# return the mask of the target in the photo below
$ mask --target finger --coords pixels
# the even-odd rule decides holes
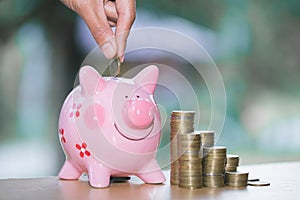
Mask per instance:
[[[81,3],[80,7],[78,7],[78,13],[84,20],[88,26],[95,40],[102,50],[106,58],[110,59],[114,58],[117,52],[117,47],[115,37],[110,27],[110,25],[105,14],[104,8],[103,1],[84,1],[88,3]]]
[[[118,57],[120,57],[120,61],[123,62],[124,60],[124,53],[126,46],[127,39],[132,25],[135,19],[136,11],[135,4],[135,0],[116,0],[116,8],[118,15],[118,17],[116,29],[116,40],[118,49],[117,52]]]
[[[110,21],[114,21],[116,24],[118,17],[118,15],[116,10],[116,6],[114,2],[108,1],[108,2],[104,4],[104,8],[105,12],[106,15],[108,20]]]

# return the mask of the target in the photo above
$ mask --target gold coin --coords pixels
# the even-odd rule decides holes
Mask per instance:
[[[200,157],[199,154],[200,156],[199,151],[201,150],[194,148],[196,149],[177,149],[177,154],[181,156],[182,155],[183,155],[190,156],[188,155]]]
[[[203,153],[208,157],[222,157],[226,158],[226,151],[222,152],[221,151],[219,152],[213,151],[215,152],[211,151],[204,150]],[[206,148],[208,147],[203,147]]]
[[[191,172],[193,173],[189,173],[185,172],[179,173],[179,178],[185,180],[192,180],[202,178],[202,173],[199,172],[201,171],[196,171],[195,173]]]
[[[180,182],[179,180],[178,186],[181,187],[195,187],[199,188],[202,187],[202,182],[200,179],[199,181],[190,183],[188,182]]]
[[[185,166],[180,166],[178,170],[181,171],[201,171],[201,173],[203,168],[201,166],[197,165],[187,165]]]
[[[225,169],[225,163],[207,163],[203,161],[203,167],[210,168],[212,168],[217,167]]]
[[[202,177],[202,172],[201,168],[195,169],[184,169],[180,168],[179,171],[179,175],[188,175],[186,174],[191,175],[201,175]]]
[[[203,152],[206,156],[207,157],[222,157],[226,158],[226,152],[213,152],[211,151],[209,152],[205,150]]]
[[[179,157],[178,160],[180,163],[182,165],[187,163],[192,164],[198,163],[201,164],[202,167],[202,162],[201,158],[200,158],[196,156],[190,157],[192,156],[183,155]]]
[[[187,111],[179,110],[176,110],[172,111],[172,114],[194,114],[197,112],[193,111]]]
[[[206,171],[225,171],[225,168],[222,166],[203,166],[203,170]]]
[[[191,129],[194,130],[193,124],[195,123],[191,121],[187,123],[183,123],[183,121],[179,121],[177,122],[171,123],[170,125],[171,129],[176,131],[178,130],[182,130],[189,129],[187,130]]]
[[[178,183],[179,181],[178,185],[181,186],[186,186],[201,187],[202,185],[202,180],[200,180],[192,182],[184,182],[179,180]]]
[[[226,165],[225,170],[227,172],[236,172],[237,171],[237,167],[227,167]]]
[[[247,177],[248,179],[248,174],[250,173],[246,172],[227,172],[225,175],[229,177]]]
[[[202,181],[203,183],[202,179],[199,179],[194,181],[190,181],[180,180],[179,178],[178,183],[179,181],[178,185],[187,185],[194,186],[198,185],[198,186],[202,185]]]
[[[212,176],[212,178],[203,177],[203,183],[214,184],[219,184],[224,185],[224,178],[221,176]]]
[[[178,171],[176,170],[172,170],[171,172],[170,170],[170,175],[173,176],[178,176]]]
[[[199,144],[200,146],[201,142],[200,138],[196,138],[196,137],[189,139],[183,138],[179,136],[177,140],[179,140],[177,141],[185,144],[194,144],[192,143]],[[185,135],[189,135],[191,134],[187,134]],[[183,134],[178,134],[181,135]]]
[[[210,142],[202,141],[202,147],[211,147],[215,144],[214,143],[213,141]]]
[[[212,173],[217,172],[224,173],[225,172],[225,168],[221,166],[203,166],[203,171],[206,173]]]
[[[229,160],[229,163],[227,159],[226,162],[228,167],[235,167],[239,166],[239,163],[237,162],[230,162]]]
[[[202,177],[200,176],[198,177],[193,178],[195,179],[190,179],[188,178],[186,179],[182,177],[179,177],[179,183],[182,184],[195,184],[203,182],[202,181]]]
[[[229,182],[225,183],[225,185],[235,187],[243,187],[247,186],[247,182],[245,183],[227,183]]]
[[[204,157],[204,160],[210,162],[214,162],[212,161],[219,162],[226,162],[226,157],[219,155],[221,156],[208,156]]]
[[[121,65],[120,58],[115,58],[117,59],[113,59],[110,63],[109,65],[110,75],[113,77],[117,77],[120,73],[121,69]]]
[[[186,167],[188,168],[190,166],[198,166],[202,168],[203,168],[202,165],[201,161],[195,160],[182,160],[178,161],[180,162],[180,167]]]
[[[200,142],[201,140],[199,135],[196,135],[192,133],[188,134],[178,134],[177,136],[179,141],[183,141],[184,143],[184,141],[189,142],[197,141]]]
[[[174,136],[171,137],[177,137],[177,135],[182,134],[189,134],[193,132],[193,129],[189,130],[182,131],[180,130],[174,131]],[[172,134],[173,134],[173,133],[172,132]]]
[[[180,165],[202,165],[202,164],[201,160],[200,160],[196,158],[190,158],[183,157],[179,158],[179,161]]]
[[[258,178],[249,178],[248,181],[252,182],[259,181],[261,180]]]
[[[204,156],[205,161],[206,160],[216,160],[214,159],[224,160],[224,162],[227,161],[226,158],[226,156],[221,154],[215,154],[217,155],[208,154],[210,155]]]
[[[227,154],[227,158],[230,159],[239,159],[239,156],[237,155]]]
[[[194,154],[198,156],[199,158],[200,149],[195,147],[193,148],[183,148],[179,147],[177,150],[177,154],[180,155],[184,154],[188,155],[192,155]]]
[[[194,116],[186,117],[181,116],[179,117],[175,117],[177,118],[172,117],[170,121],[171,126],[172,124],[175,125],[181,125],[190,124],[194,124]]]
[[[182,188],[189,189],[193,189],[191,190],[196,189],[198,189],[202,187],[202,182],[198,182],[200,183],[187,184],[179,183],[178,186]]]
[[[209,135],[213,135],[216,133],[214,131],[204,130],[200,130],[196,132],[201,134],[202,135],[206,135],[204,136]]]
[[[213,144],[215,142],[212,140],[203,140],[201,137],[201,141],[203,145]]]
[[[249,180],[248,185],[253,186],[270,186],[270,183],[265,181],[258,181],[252,182],[254,181],[250,181]]]
[[[201,188],[202,186],[202,181],[197,181],[199,182],[187,183],[179,182],[178,185],[179,187],[192,189],[193,188]]]
[[[187,150],[196,150],[199,154],[200,152],[200,146],[196,144],[189,145],[187,144],[188,145],[182,144],[178,144],[177,147],[177,149],[184,150],[182,151]]]
[[[203,141],[209,141],[214,140],[214,136],[209,136],[211,135],[204,136],[204,135],[200,133],[200,136]]]
[[[204,170],[203,173],[205,175],[223,175],[224,173],[224,171],[220,170],[212,170],[208,171]]]
[[[199,141],[183,141],[179,139],[177,139],[177,142],[178,146],[187,147],[191,147],[189,146],[194,147],[196,147],[200,149],[201,147],[201,142]]]
[[[225,162],[206,162],[204,159],[203,164],[203,166],[208,167],[221,167],[225,169]]]
[[[187,170],[179,169],[179,174],[180,176],[187,175],[191,176],[192,175],[197,175],[202,176],[202,170],[200,169]]]
[[[208,182],[204,182],[203,180],[203,186],[208,187],[215,188],[220,187],[224,187],[225,186],[224,182],[220,181],[221,182],[212,182],[214,183]]]
[[[179,161],[181,157],[182,160],[187,160],[185,159],[192,160],[198,160],[202,158],[199,157],[199,153],[197,152],[188,152],[180,153],[179,151],[178,155],[179,157]]]
[[[184,116],[181,116],[177,117],[171,117],[170,123],[171,125],[173,124],[175,125],[180,124],[184,124],[182,125],[187,124],[192,124],[194,121],[194,116],[187,116],[189,117]]]
[[[206,149],[210,151],[226,151],[227,148],[223,146],[215,146],[211,147],[203,148]]]
[[[201,142],[189,142],[177,140],[177,146],[183,148],[196,148],[200,150],[201,146]]]
[[[233,155],[227,154],[227,164],[230,165],[237,166],[239,163],[239,156],[237,155]]]

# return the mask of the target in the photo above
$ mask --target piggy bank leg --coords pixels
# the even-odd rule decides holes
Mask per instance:
[[[138,174],[136,175],[146,183],[153,184],[158,184],[162,183],[166,181],[165,177],[161,170],[159,170],[149,173]]]
[[[156,161],[155,159],[153,162],[152,161],[148,167],[148,169],[155,169],[155,170],[148,173],[139,173],[136,175],[146,183],[153,184],[157,184],[162,183],[166,181],[166,179],[163,173],[162,172],[160,167]]]
[[[82,172],[77,169],[70,161],[66,160],[58,175],[58,177],[62,179],[66,179],[70,180],[79,179],[80,175],[81,177]]]
[[[95,162],[95,163],[89,165],[88,169],[89,181],[89,182],[92,187],[99,188],[104,188],[109,186],[110,182],[110,176],[111,170],[105,166],[100,163]]]

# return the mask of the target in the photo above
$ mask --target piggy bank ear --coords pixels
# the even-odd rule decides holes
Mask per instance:
[[[153,94],[155,89],[159,74],[159,70],[157,66],[153,65],[150,65],[144,69],[138,74],[133,78],[134,81],[139,84],[146,90],[150,93]]]
[[[83,95],[94,95],[95,91],[98,90],[102,90],[105,86],[105,82],[103,78],[101,76],[93,67],[89,66],[85,66],[81,68],[79,74],[79,80],[82,90]]]

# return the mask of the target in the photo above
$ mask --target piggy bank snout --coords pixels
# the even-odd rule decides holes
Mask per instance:
[[[154,118],[155,106],[153,103],[148,100],[140,99],[136,99],[138,100],[131,100],[127,102],[126,108],[124,114],[125,114],[124,118],[128,120],[126,120],[128,124],[128,125],[134,128],[139,128],[141,129],[149,127],[152,123]]]

